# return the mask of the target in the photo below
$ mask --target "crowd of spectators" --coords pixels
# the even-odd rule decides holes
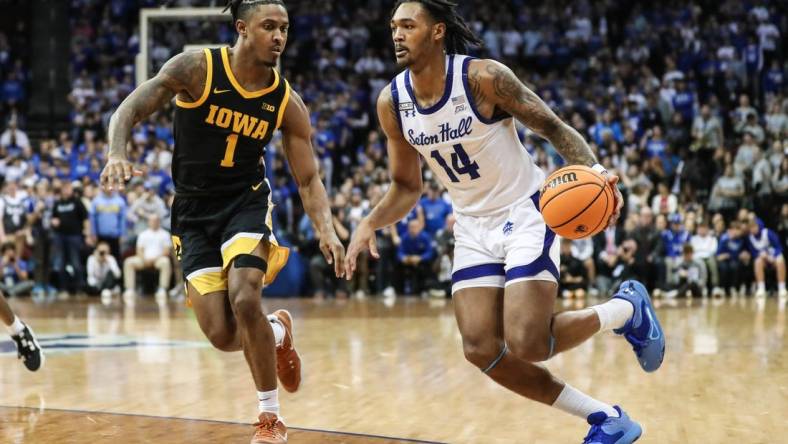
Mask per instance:
[[[495,58],[508,65],[565,120],[584,135],[605,167],[618,174],[626,205],[619,224],[591,239],[562,243],[562,295],[567,298],[606,293],[622,279],[636,276],[666,296],[766,293],[769,288],[784,292],[785,272],[783,253],[788,235],[788,97],[785,84],[788,11],[776,0],[655,3],[623,0],[556,2],[488,2],[462,1],[461,12],[486,44],[472,55]],[[124,293],[132,301],[138,285],[134,277],[138,269],[157,270],[160,279],[147,286],[162,300],[172,283],[183,281],[159,233],[168,229],[173,187],[170,172],[173,144],[171,106],[134,128],[129,157],[146,175],[133,181],[125,195],[101,193],[96,186],[106,150],[106,127],[112,111],[134,87],[134,58],[140,47],[136,28],[139,7],[159,2],[72,0],[71,129],[50,140],[24,144],[23,117],[5,122],[13,137],[0,136],[0,174],[5,178],[1,202],[4,284],[32,279],[34,292]],[[381,199],[389,184],[384,141],[377,126],[373,103],[395,73],[388,24],[388,2],[366,0],[330,1],[288,1],[292,25],[282,71],[310,108],[314,131],[313,142],[332,204],[334,226],[345,243],[363,216]],[[358,276],[351,282],[335,280],[317,247],[318,239],[302,208],[282,153],[281,141],[275,137],[265,155],[272,188],[277,238],[298,251],[309,279],[300,292],[317,296],[420,294],[446,295],[450,286],[454,220],[448,196],[425,167],[425,196],[403,221],[378,233],[381,260],[362,258]],[[236,35],[228,22],[187,21],[154,25],[150,51],[154,70],[188,43],[232,43]],[[551,144],[518,126],[524,147],[547,173],[564,164]],[[218,2],[173,0],[172,6],[204,6]],[[19,258],[16,266],[6,265],[6,249]],[[0,34],[0,70],[4,70],[3,40]],[[102,255],[116,261],[98,267]]]

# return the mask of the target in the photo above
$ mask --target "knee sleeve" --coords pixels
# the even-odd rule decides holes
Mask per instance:
[[[493,369],[502,360],[506,353],[507,353],[508,349],[507,345],[504,342],[504,345],[501,351],[497,357],[483,370],[482,371],[483,373],[487,373]]]
[[[258,269],[265,273],[267,272],[267,262],[263,259],[257,256],[248,254],[242,254],[234,258],[233,262],[236,269],[241,268],[253,268]]]

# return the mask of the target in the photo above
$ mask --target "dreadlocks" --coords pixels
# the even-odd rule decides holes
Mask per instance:
[[[256,6],[270,4],[285,6],[283,0],[227,0],[227,3],[223,11],[224,12],[229,9],[232,15],[233,23],[239,19],[245,19],[247,12],[255,8]]]
[[[428,13],[435,21],[446,25],[446,31],[445,44],[447,53],[454,54],[467,52],[469,46],[482,46],[483,42],[469,27],[462,17],[456,12],[457,4],[449,0],[398,0],[391,14],[392,18],[400,4],[411,2],[420,3]]]

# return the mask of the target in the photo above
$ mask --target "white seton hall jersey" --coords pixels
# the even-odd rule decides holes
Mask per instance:
[[[443,96],[435,105],[425,109],[419,106],[412,87],[409,69],[401,73],[391,82],[391,90],[399,121],[404,137],[426,160],[439,179],[448,190],[454,210],[458,213],[469,216],[482,216],[499,212],[530,197],[539,190],[544,179],[544,174],[521,144],[517,135],[514,120],[510,115],[504,118],[488,119],[480,115],[475,105],[467,77],[468,66],[472,58],[464,55],[446,55],[446,77]]]

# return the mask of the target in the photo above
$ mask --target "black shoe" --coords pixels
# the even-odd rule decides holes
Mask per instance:
[[[25,324],[24,330],[20,334],[10,336],[16,344],[19,358],[23,359],[24,364],[29,371],[36,371],[42,367],[45,361],[45,357],[32,329]]]

